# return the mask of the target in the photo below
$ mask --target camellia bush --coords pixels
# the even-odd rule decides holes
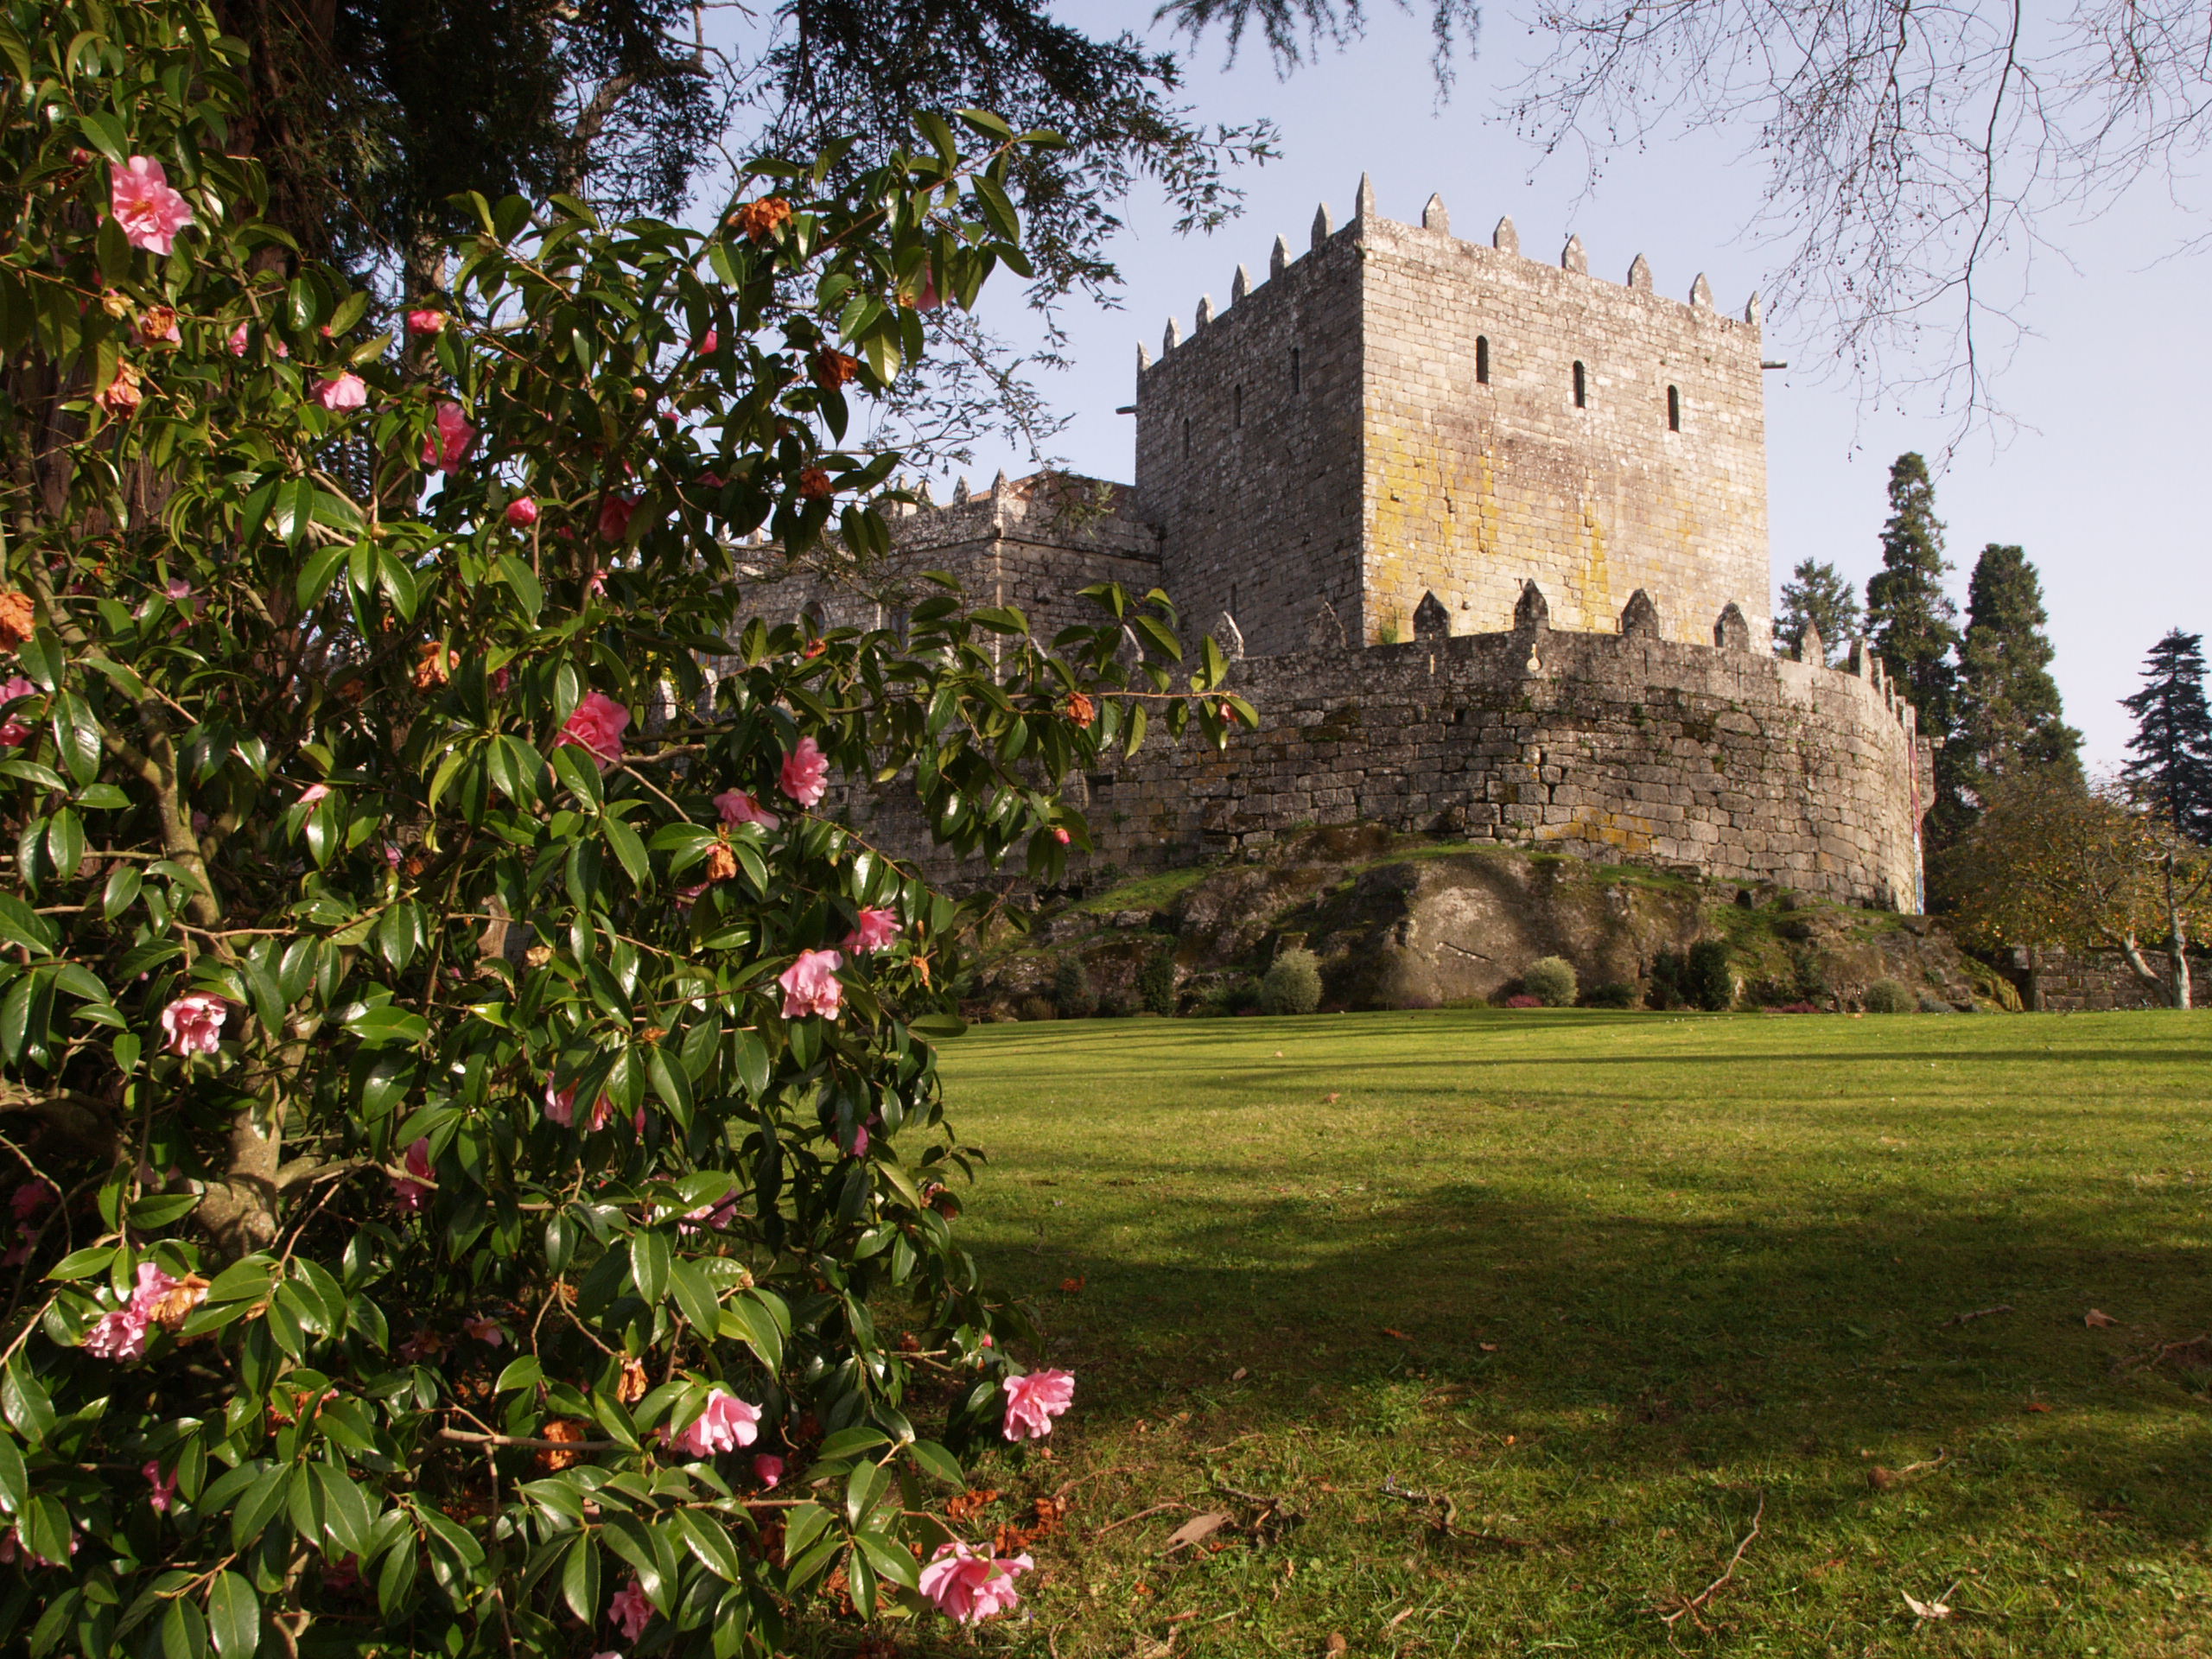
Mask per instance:
[[[709,230],[600,221],[576,201],[475,203],[481,229],[447,251],[448,286],[388,312],[266,223],[257,168],[227,149],[239,50],[197,4],[0,0],[7,229],[0,243],[1,645],[0,1155],[15,1165],[0,1385],[0,1643],[35,1655],[767,1653],[811,1610],[975,1620],[1014,1604],[1027,1559],[995,1560],[939,1518],[969,1447],[1048,1434],[1075,1382],[1012,1357],[1019,1316],[987,1300],[953,1228],[972,1158],[946,1125],[935,1058],[969,913],[828,812],[834,786],[913,790],[942,843],[1048,874],[1086,832],[1054,791],[1070,768],[1141,737],[1148,707],[1175,732],[1249,721],[1210,641],[1185,679],[1166,601],[1100,590],[1100,622],[1039,644],[1017,613],[932,599],[899,632],[804,633],[748,617],[733,546],[753,531],[865,559],[887,544],[876,500],[897,460],[840,449],[855,401],[880,395],[923,351],[927,311],[969,304],[995,268],[1025,268],[1000,175],[1027,136],[978,112],[918,121],[911,151],[858,178],[827,157],[753,168]]]

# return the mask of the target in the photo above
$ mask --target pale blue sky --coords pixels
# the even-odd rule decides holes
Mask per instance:
[[[1650,260],[1660,291],[1682,297],[1700,270],[1728,312],[1768,283],[1768,255],[1740,235],[1758,206],[1764,177],[1729,138],[1709,135],[1617,158],[1592,192],[1573,162],[1545,162],[1491,115],[1528,41],[1518,22],[1493,9],[1478,61],[1465,69],[1452,102],[1437,108],[1423,24],[1392,11],[1376,16],[1368,38],[1280,80],[1262,52],[1225,70],[1218,41],[1192,54],[1188,99],[1209,122],[1272,118],[1282,130],[1282,159],[1243,174],[1247,212],[1211,238],[1177,238],[1158,203],[1141,197],[1114,251],[1127,276],[1123,309],[1070,307],[1071,372],[1047,378],[1046,393],[1077,418],[1056,448],[1077,471],[1128,480],[1134,423],[1111,411],[1130,401],[1137,341],[1154,347],[1171,313],[1187,330],[1201,293],[1224,305],[1238,262],[1262,274],[1278,232],[1301,248],[1318,200],[1328,200],[1342,223],[1363,170],[1372,175],[1382,213],[1414,221],[1432,190],[1443,194],[1459,234],[1485,238],[1499,213],[1511,213],[1529,255],[1552,257],[1571,229],[1584,238],[1592,272],[1621,281],[1639,251]],[[2212,378],[2212,320],[2204,303],[2209,257],[2169,258],[2192,224],[2158,192],[2140,191],[2118,211],[2086,226],[2056,226],[2063,254],[2039,257],[2022,315],[2032,330],[1997,390],[2021,427],[2003,439],[1967,438],[1937,482],[1961,610],[1971,558],[1987,541],[2021,543],[2042,574],[2069,720],[2085,732],[2093,768],[2118,763],[2130,728],[2114,700],[2134,689],[2143,652],[2170,626],[2212,632],[2202,456],[2212,433],[2202,389]],[[1822,376],[1822,351],[1770,313],[1767,353],[1795,365],[1766,376],[1772,552],[1777,579],[1800,557],[1829,560],[1860,584],[1877,566],[1888,462],[1915,447],[1936,458],[1955,428],[1929,405],[1872,406],[1859,387]],[[1064,5],[1062,14],[1102,31],[1149,10],[1092,3]],[[980,457],[977,480],[1029,470],[1025,456],[994,450]]]

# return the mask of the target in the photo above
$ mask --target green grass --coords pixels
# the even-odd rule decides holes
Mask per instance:
[[[1065,1527],[1038,1542],[1032,1622],[1001,1621],[974,1638],[988,1650],[1039,1656],[1320,1654],[1333,1632],[1356,1654],[2183,1655],[2212,1652],[2212,1419],[2205,1370],[2132,1363],[2212,1327],[2206,1110],[2212,1016],[1702,1017],[1533,1011],[1420,1013],[1207,1022],[1100,1021],[979,1029],[947,1053],[956,1122],[992,1160],[967,1211],[989,1279],[1036,1305],[1046,1337],[1036,1358],[1077,1371],[1078,1400],[1043,1456],[995,1452],[979,1478],[1006,1494],[970,1524],[982,1530],[1057,1491],[1073,1503]],[[1288,1531],[1162,1559],[1170,1532],[1198,1510],[1253,1510],[1223,1488],[1281,1499]],[[1732,1580],[1671,1627],[1660,1616],[1719,1577],[1758,1516]],[[1389,1484],[1454,1500],[1455,1530],[1436,1529],[1437,1508],[1387,1494]],[[1949,1619],[1919,1625],[1903,1599],[1948,1593]],[[1872,1474],[1922,1465],[1885,1490]]]

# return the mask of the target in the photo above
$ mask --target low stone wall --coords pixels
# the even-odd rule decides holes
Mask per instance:
[[[1291,829],[1360,822],[1696,872],[1724,880],[1769,881],[1840,901],[1915,912],[1920,907],[1917,831],[1928,758],[1906,709],[1875,680],[1758,652],[1683,645],[1637,634],[1556,633],[1542,627],[1349,650],[1325,650],[1237,663],[1230,684],[1261,713],[1260,730],[1234,734],[1225,750],[1153,740],[1138,753],[1088,775],[1077,793],[1092,830],[1093,863],[1139,871],[1262,850]],[[918,825],[899,797],[875,797],[857,808],[896,844],[919,850]],[[940,877],[980,877],[939,863]]]
[[[2024,1007],[2039,1012],[2096,1012],[2170,1007],[2165,992],[2144,984],[2118,952],[2070,953],[2063,949],[2015,950],[2007,974],[2019,992]],[[2190,963],[2196,1005],[2204,1007],[2212,997],[2212,957],[2190,951]],[[2145,957],[2155,969],[2163,971],[2166,963],[2163,952],[2149,950]]]

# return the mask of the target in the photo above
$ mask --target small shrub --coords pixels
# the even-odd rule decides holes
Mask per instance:
[[[1033,994],[1022,999],[1017,1007],[1019,1018],[1023,1021],[1041,1021],[1056,1020],[1058,1012],[1053,1001],[1046,996]]]
[[[1541,998],[1524,992],[1508,997],[1503,1006],[1514,1009],[1539,1007],[1545,1005]]]
[[[1688,971],[1686,958],[1681,952],[1662,950],[1654,957],[1644,995],[1647,1006],[1654,1009],[1667,1010],[1682,1006],[1687,1000],[1683,988]]]
[[[1729,948],[1725,940],[1709,939],[1694,944],[1688,953],[1681,988],[1685,1001],[1705,1011],[1724,1011],[1732,1007],[1735,1000],[1735,981],[1731,966]]]
[[[1141,1005],[1147,1012],[1160,1015],[1173,1015],[1176,1009],[1176,965],[1172,950],[1162,950],[1145,963],[1137,973],[1135,982],[1136,994]]]
[[[1582,995],[1580,1001],[1584,1006],[1599,1008],[1624,1010],[1633,1008],[1638,999],[1637,988],[1634,984],[1624,982],[1608,982],[1593,986]]]
[[[1867,989],[1865,998],[1866,1012],[1878,1014],[1896,1014],[1915,1012],[1918,1007],[1918,999],[1911,989],[1894,978],[1884,978],[1872,982]]]
[[[1095,1012],[1096,1017],[1103,1019],[1117,1019],[1128,1017],[1132,1008],[1130,998],[1117,991],[1100,992]]]
[[[1321,987],[1318,957],[1310,950],[1300,946],[1281,950],[1262,982],[1261,991],[1262,1005],[1268,1013],[1279,1014],[1303,1014],[1313,1013],[1319,1004]]]
[[[1213,987],[1201,998],[1197,1012],[1205,1016],[1219,1017],[1255,1014],[1260,1011],[1262,993],[1260,981],[1249,976],[1240,976],[1225,981]]]
[[[1055,969],[1052,988],[1052,996],[1061,1018],[1088,1018],[1097,1010],[1097,998],[1081,959],[1071,955],[1061,958]]]
[[[1548,957],[1540,959],[1530,966],[1524,976],[1524,984],[1527,991],[1539,999],[1545,1006],[1557,1007],[1572,1006],[1578,995],[1578,978],[1573,965],[1561,957]]]

